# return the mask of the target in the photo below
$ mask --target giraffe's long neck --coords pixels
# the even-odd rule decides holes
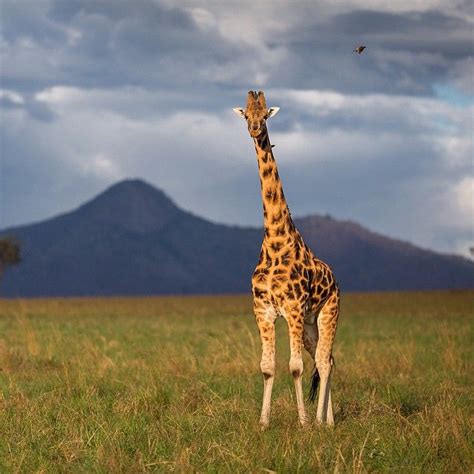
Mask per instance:
[[[272,149],[267,131],[266,129],[258,138],[254,138],[258,164],[263,205],[265,237],[264,238],[264,243],[268,244],[269,248],[277,252],[286,245],[290,244],[297,234],[289,211],[278,172],[276,162],[273,156]]]

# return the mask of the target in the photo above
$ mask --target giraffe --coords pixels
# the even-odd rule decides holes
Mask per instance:
[[[252,277],[253,308],[261,339],[262,353],[260,366],[264,381],[263,398],[260,422],[262,430],[269,426],[271,397],[275,371],[275,320],[282,316],[287,322],[291,352],[289,368],[294,380],[299,421],[301,425],[307,424],[302,387],[303,362],[302,353],[303,344],[315,363],[309,400],[314,401],[319,384],[317,419],[319,423],[334,424],[330,387],[333,362],[332,349],[339,314],[340,294],[336,280],[329,266],[314,256],[295,227],[286,202],[269,138],[266,121],[280,111],[278,107],[267,108],[264,93],[248,91],[246,109],[234,108],[235,112],[246,119],[250,135],[254,142],[257,158],[263,206],[264,224],[264,235],[258,263]]]

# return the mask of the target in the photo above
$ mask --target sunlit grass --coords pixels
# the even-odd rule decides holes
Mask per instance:
[[[260,344],[248,297],[203,297],[179,298],[0,300],[0,472],[67,471],[133,472],[142,471],[261,471],[267,469],[279,472],[335,471],[468,472],[474,467],[471,425],[473,421],[472,385],[474,292],[401,293],[357,294],[345,296],[335,348],[336,368],[333,388],[336,422],[334,430],[313,424],[305,430],[298,427],[292,380],[287,371],[289,354],[285,323],[278,321],[277,369],[270,430],[261,433],[258,424],[262,385],[259,369]],[[306,356],[305,381],[313,365]],[[308,407],[311,418],[315,420],[315,406]]]

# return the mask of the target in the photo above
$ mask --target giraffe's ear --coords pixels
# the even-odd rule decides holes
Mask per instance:
[[[245,118],[245,110],[243,108],[237,107],[238,108],[233,108],[233,110],[236,114],[241,116]]]
[[[268,109],[268,113],[267,118],[270,118],[274,116],[279,112],[280,108],[278,107],[271,107]]]

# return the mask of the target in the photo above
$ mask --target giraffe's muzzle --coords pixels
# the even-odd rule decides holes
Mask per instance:
[[[252,123],[251,125],[250,123],[248,128],[250,135],[254,138],[256,138],[261,135],[262,131],[263,131],[263,127],[261,124],[257,123]]]

